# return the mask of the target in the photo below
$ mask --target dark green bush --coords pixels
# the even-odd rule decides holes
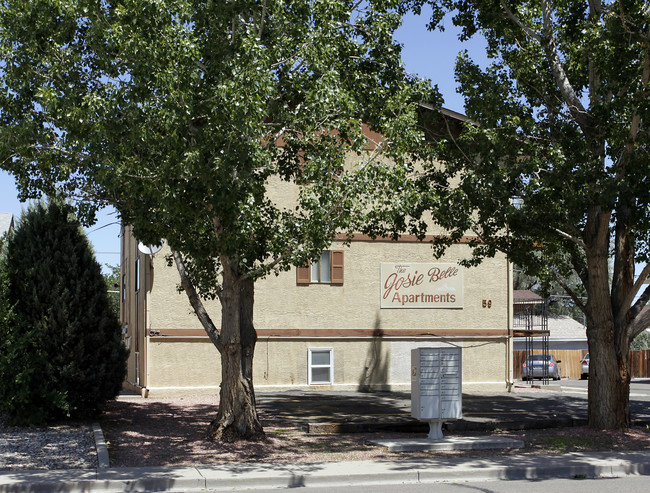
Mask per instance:
[[[96,413],[105,402],[118,394],[125,376],[127,352],[122,343],[120,325],[109,304],[104,280],[88,240],[68,205],[56,202],[34,205],[24,213],[7,245],[5,262],[6,280],[5,307],[9,312],[8,319],[0,328],[0,408],[11,415],[16,424],[38,424],[64,417],[84,417]]]

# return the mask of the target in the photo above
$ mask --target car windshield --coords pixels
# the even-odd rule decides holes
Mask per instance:
[[[529,362],[530,361],[546,361],[550,360],[551,356],[552,355],[546,354],[539,354],[537,355],[532,355],[528,357]]]

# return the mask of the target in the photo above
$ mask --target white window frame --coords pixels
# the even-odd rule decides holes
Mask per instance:
[[[136,258],[135,265],[135,269],[134,267],[135,273],[134,272],[135,279],[134,283],[135,285],[135,290],[136,292],[140,290],[141,286],[140,266],[141,266],[140,258],[139,254]]]
[[[331,284],[332,255],[330,250],[323,250],[321,253],[321,257],[316,261],[312,261],[310,265],[310,283],[315,284]]]
[[[333,385],[334,369],[334,361],[333,348],[308,348],[308,385]],[[319,369],[322,368],[329,368],[329,378],[327,382],[321,381],[313,381],[312,376],[312,369]],[[312,364],[312,355],[317,352],[322,353],[326,352],[329,353],[329,365],[316,365]]]

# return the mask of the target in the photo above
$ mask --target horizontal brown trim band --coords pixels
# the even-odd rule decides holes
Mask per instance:
[[[364,234],[355,234],[357,233],[351,235],[351,241],[378,242],[389,242],[387,243],[400,242],[414,243],[421,242],[425,243],[427,242],[431,242],[437,239],[448,239],[450,235],[425,235],[422,240],[418,239],[416,235],[400,235],[396,241],[391,237],[381,236],[374,239],[368,235]],[[474,241],[480,241],[479,236],[472,236],[464,235],[455,243],[464,244]],[[347,241],[349,236],[341,232],[335,235],[335,240],[340,241]]]
[[[487,330],[483,329],[442,329],[438,330],[432,329],[257,329],[257,333],[259,337],[272,336],[325,336],[331,337],[348,336],[382,337],[383,336],[485,336],[508,335],[508,331],[504,329]]]
[[[513,329],[513,337],[521,338],[528,337],[550,337],[550,330],[535,330]]]
[[[428,329],[387,329],[383,330],[373,329],[257,329],[258,337],[287,336],[347,337],[353,336],[370,337],[376,337],[433,336],[471,336],[475,337],[490,336],[508,336],[508,329],[442,329],[438,330]],[[162,329],[150,331],[149,336],[195,337],[200,336],[208,337],[202,329]]]

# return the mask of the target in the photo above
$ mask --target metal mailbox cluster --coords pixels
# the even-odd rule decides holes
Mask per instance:
[[[411,413],[413,417],[430,423],[430,429],[429,438],[442,438],[441,425],[444,420],[462,418],[462,355],[461,348],[451,347],[443,348],[418,348],[411,351],[412,368],[411,389],[412,408]]]

